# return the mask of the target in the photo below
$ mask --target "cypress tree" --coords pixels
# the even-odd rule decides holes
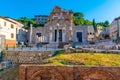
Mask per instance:
[[[95,19],[93,19],[93,27],[95,32],[97,32],[97,27],[96,26]]]

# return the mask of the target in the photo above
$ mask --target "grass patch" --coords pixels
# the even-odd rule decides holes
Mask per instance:
[[[54,56],[61,55],[59,54],[64,54],[65,52],[65,50],[58,50],[60,51],[56,51]]]
[[[108,53],[110,54],[98,53],[71,53],[73,54],[69,53],[65,53],[62,49],[60,52],[59,50],[55,56],[48,59],[51,63],[49,64],[56,65],[78,65],[93,66],[120,66],[120,54],[112,54]]]

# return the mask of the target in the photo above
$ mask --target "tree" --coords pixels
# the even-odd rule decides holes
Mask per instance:
[[[17,20],[25,25],[24,28],[29,28],[30,24],[33,24],[34,27],[36,27],[40,25],[41,24],[36,24],[38,23],[34,20],[36,19],[31,19],[26,17],[22,17]]]
[[[108,27],[109,25],[109,21],[106,20],[104,23],[104,27]]]
[[[74,24],[77,25],[92,25],[92,22],[88,20],[85,20],[84,17],[83,13],[79,12],[75,12],[77,13],[74,13]]]
[[[75,12],[77,13],[74,13],[74,17],[78,19],[81,18],[85,17],[84,16],[83,13],[79,12]]]
[[[84,23],[84,17],[83,19],[84,15],[80,12],[76,12],[75,14],[74,12],[74,24],[77,25],[83,25]]]
[[[97,31],[97,27],[95,21],[95,19],[93,19],[93,25],[95,32]]]
[[[88,20],[85,20],[84,23],[86,25],[92,25],[92,22]]]
[[[104,27],[108,27],[109,25],[109,21],[107,20],[104,22],[100,22],[96,24]]]
[[[86,22],[84,22],[84,18],[78,18],[80,19],[75,19],[74,22],[75,25],[82,25]]]
[[[17,20],[20,22],[25,23],[30,21],[30,18],[24,17],[22,17]]]

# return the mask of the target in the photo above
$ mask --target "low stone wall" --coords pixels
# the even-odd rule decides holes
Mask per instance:
[[[108,53],[119,54],[120,52],[120,50],[109,50],[101,49],[87,48],[80,47],[76,48],[68,47],[69,48],[64,48],[65,52],[69,53],[78,52],[82,52],[89,53],[87,52],[92,53]]]
[[[120,80],[120,67],[95,67],[79,66],[49,66],[33,65],[21,65],[19,69],[19,80]]]
[[[8,51],[3,51],[3,56],[4,54],[3,59],[5,60],[9,60],[16,63],[42,63],[43,60],[49,57],[54,54],[54,51],[12,51],[6,50]]]

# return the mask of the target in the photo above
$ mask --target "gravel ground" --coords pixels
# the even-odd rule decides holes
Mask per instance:
[[[19,70],[18,72],[19,68],[20,67],[15,67],[13,68],[5,69],[1,72],[0,73],[0,80],[18,80],[18,74]]]

